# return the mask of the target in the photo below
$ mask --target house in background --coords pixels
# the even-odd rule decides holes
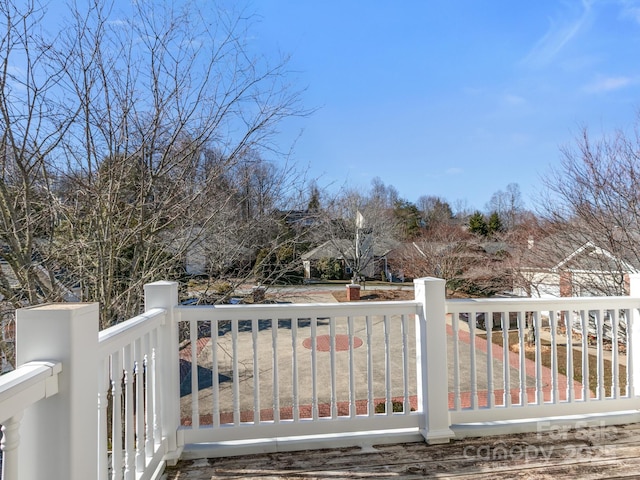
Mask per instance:
[[[340,264],[340,274],[342,279],[352,278],[354,266],[357,262],[357,258],[355,242],[349,239],[338,239],[336,240],[329,240],[301,256],[303,264],[305,279],[319,278],[318,266],[322,262],[332,260]],[[380,279],[384,273],[384,278],[390,281],[392,277],[388,256],[398,244],[394,241],[375,241],[370,249],[370,253],[363,263],[361,255],[361,273],[366,278]]]
[[[523,280],[522,285],[516,288],[515,293],[523,296],[540,297],[553,297],[615,295],[629,295],[629,274],[640,272],[640,262],[631,255],[616,254],[590,240],[583,241],[562,236],[553,236],[536,243],[531,242],[522,262],[520,273]]]

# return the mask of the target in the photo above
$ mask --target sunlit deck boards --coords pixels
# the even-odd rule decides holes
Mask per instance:
[[[480,438],[469,438],[442,445],[428,445],[424,443],[411,443],[375,446],[367,448],[354,447],[338,449],[280,453],[185,461],[167,469],[167,480],[208,480],[212,479],[253,478],[266,479],[399,478],[510,479],[585,479],[638,478],[640,474],[640,423],[622,426],[597,426],[579,430],[558,430]]]

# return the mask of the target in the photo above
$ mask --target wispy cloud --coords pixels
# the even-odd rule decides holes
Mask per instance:
[[[527,100],[523,97],[518,95],[512,94],[505,94],[502,99],[504,103],[510,106],[520,106],[525,104]]]
[[[637,0],[620,0],[621,7],[621,16],[624,18],[630,18],[640,24],[640,2]]]
[[[595,81],[585,86],[583,89],[586,93],[601,93],[620,89],[628,86],[635,82],[632,77],[621,76],[619,77],[604,77],[596,79]]]
[[[544,36],[539,39],[532,49],[522,61],[523,65],[535,68],[543,67],[549,64],[557,55],[587,24],[590,16],[592,1],[588,0],[583,0],[580,14],[578,18],[555,20],[551,19],[551,24]]]
[[[443,171],[429,171],[429,173],[425,173],[424,177],[431,179],[443,179],[444,177],[453,176],[464,174],[464,169],[460,167],[450,167]]]

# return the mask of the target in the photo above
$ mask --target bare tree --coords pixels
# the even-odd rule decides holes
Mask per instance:
[[[638,234],[640,223],[640,166],[637,153],[640,149],[640,138],[636,123],[635,129],[630,133],[618,131],[613,134],[595,139],[590,137],[585,127],[573,146],[562,149],[562,164],[545,178],[546,195],[542,204],[543,212],[554,227],[554,235],[550,237],[548,255],[552,256],[558,252],[569,252],[580,251],[583,255],[575,255],[563,267],[567,269],[589,269],[589,275],[575,276],[573,280],[578,289],[591,294],[620,295],[626,292],[625,274],[638,271],[640,264],[640,238]],[[589,262],[580,265],[576,262]]]
[[[65,65],[57,61],[57,54],[41,30],[44,12],[34,1],[19,5],[4,0],[0,5],[0,57],[2,65],[0,72],[0,159],[2,170],[0,182],[0,239],[3,248],[0,275],[0,293],[4,300],[16,306],[63,298],[66,292],[59,288],[52,274],[53,268],[41,268],[49,259],[40,257],[39,262],[34,262],[34,254],[37,246],[44,253],[53,240],[56,200],[50,194],[53,180],[50,171],[52,153],[58,149],[76,116],[77,111],[59,88],[65,73]]]
[[[0,177],[0,307],[2,314],[0,321],[0,363],[13,364],[13,345],[11,337],[14,308],[46,301],[73,299],[73,294],[54,272],[60,269],[47,254],[54,240],[57,200],[50,194],[55,179],[50,172],[53,152],[58,149],[76,117],[77,109],[60,87],[65,74],[65,64],[59,61],[59,54],[53,46],[54,39],[48,38],[43,31],[45,12],[36,2],[31,1],[16,3],[2,0],[0,8],[0,162],[2,169]]]
[[[423,195],[418,198],[416,205],[420,211],[426,228],[437,228],[442,225],[451,223],[453,216],[452,210],[448,202],[440,197],[436,196],[427,196]]]
[[[265,170],[245,177],[253,182],[235,182],[249,154],[267,153],[277,159],[281,153],[272,140],[278,121],[292,115],[303,115],[298,94],[287,83],[286,57],[274,64],[252,54],[246,36],[252,17],[241,11],[219,8],[213,3],[179,5],[143,0],[131,3],[126,11],[116,11],[114,5],[96,0],[82,7],[72,4],[59,30],[37,2],[0,1],[1,28],[0,116],[3,123],[0,144],[3,175],[0,181],[0,239],[2,243],[0,295],[17,306],[72,297],[100,302],[105,324],[111,324],[139,312],[143,284],[161,278],[176,278],[183,269],[181,261],[193,247],[212,235],[211,227],[226,223],[251,196],[250,218],[263,217],[277,206],[274,197],[288,194],[266,180],[280,174],[280,168],[261,161],[256,168]],[[43,25],[55,34],[44,34]]]
[[[497,213],[504,223],[504,227],[508,230],[512,229],[517,225],[519,215],[524,211],[524,206],[519,185],[516,183],[509,183],[504,191],[500,190],[494,193],[487,205],[487,211]]]
[[[416,278],[427,276],[432,276],[445,279],[448,295],[488,295],[509,288],[508,278],[501,269],[502,257],[486,252],[479,238],[464,231],[459,227],[451,225],[443,225],[442,227],[428,232],[420,238],[406,244],[394,254],[393,259],[394,264],[399,265],[407,277]]]

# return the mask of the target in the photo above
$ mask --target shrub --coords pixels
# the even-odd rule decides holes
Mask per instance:
[[[339,260],[328,258],[323,258],[317,261],[316,269],[321,278],[325,280],[338,280],[342,279],[342,266]]]
[[[403,402],[399,401],[392,401],[392,410],[394,413],[403,412],[404,410],[404,406]],[[386,402],[383,401],[375,405],[375,413],[385,413],[386,411]],[[414,411],[413,407],[410,411]]]

